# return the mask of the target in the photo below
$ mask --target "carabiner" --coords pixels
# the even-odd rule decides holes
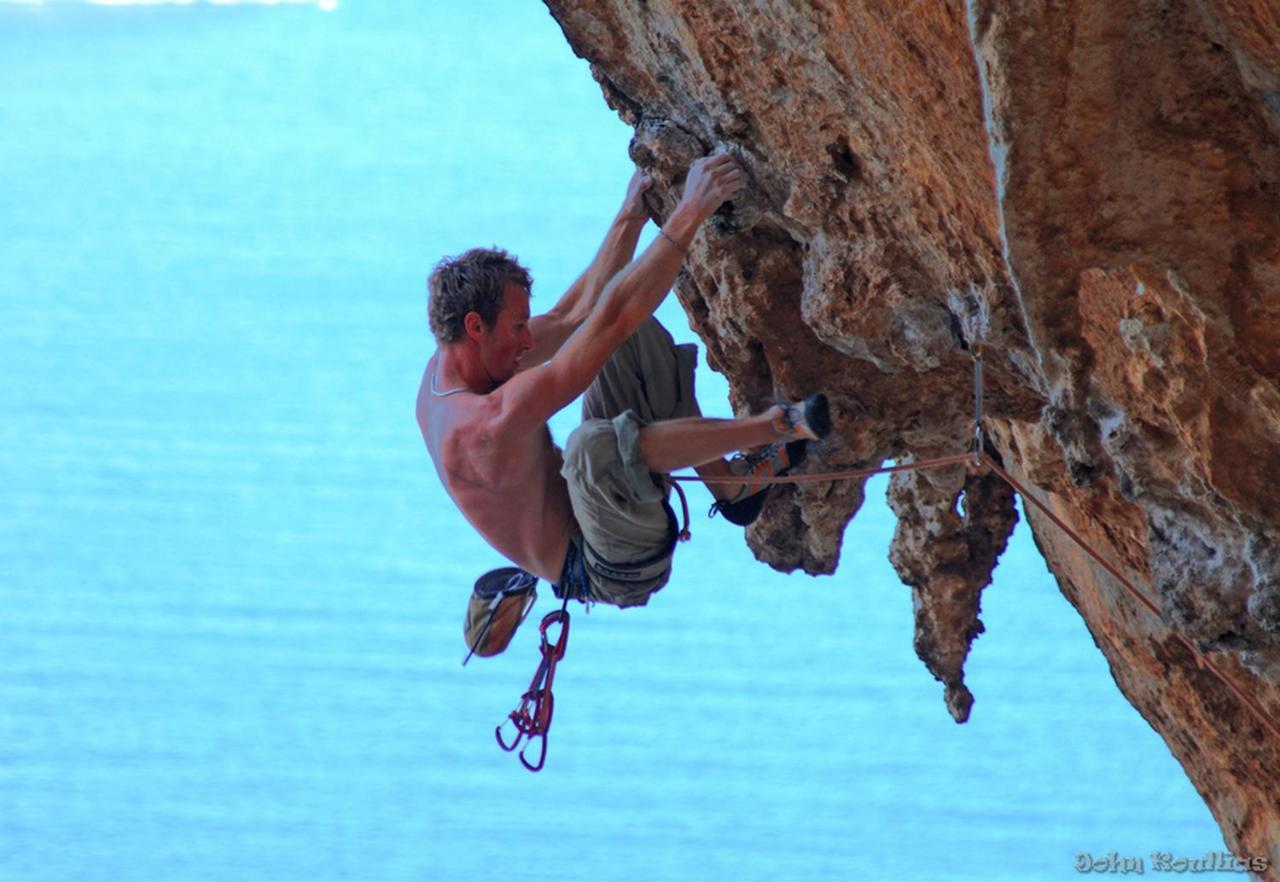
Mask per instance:
[[[543,766],[545,762],[547,750],[547,736],[544,732],[531,735],[519,755],[520,762],[531,772],[538,772]],[[530,763],[525,755],[535,739],[540,740],[540,753],[536,764]]]
[[[554,697],[552,690],[556,665],[565,653],[570,619],[566,601],[566,608],[548,613],[542,620],[539,627],[541,662],[519,704],[495,730],[495,738],[503,751],[512,752],[524,741],[524,745],[519,754],[520,762],[531,772],[538,772],[545,763],[547,748],[547,734],[553,717]],[[540,741],[536,762],[531,762],[528,756],[531,744],[536,740]],[[504,735],[504,729],[509,725],[513,726],[517,734],[509,742]],[[548,637],[548,629],[557,624],[562,628],[553,641]]]
[[[549,686],[537,696],[533,714],[527,731],[530,736],[543,735],[550,729],[554,707],[554,696]]]
[[[558,661],[563,658],[567,643],[570,619],[566,609],[549,612],[542,620],[539,629],[541,640],[540,650],[545,660]],[[557,623],[561,625],[561,629],[554,642],[548,639],[547,630]]]
[[[513,711],[504,721],[495,728],[495,737],[500,747],[505,751],[510,752],[516,749],[527,732],[523,724],[517,716],[517,712]],[[515,736],[509,744],[503,737],[503,730],[509,723],[515,727]]]

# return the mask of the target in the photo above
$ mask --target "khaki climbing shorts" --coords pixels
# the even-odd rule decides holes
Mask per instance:
[[[625,607],[646,604],[650,595],[668,582],[677,526],[668,499],[670,491],[663,476],[651,474],[639,453],[639,430],[651,422],[701,415],[694,393],[696,346],[675,344],[670,335],[656,319],[650,318],[614,353],[583,396],[583,422],[567,439],[562,474],[568,484],[571,503],[580,532],[575,535],[561,582],[581,582],[584,574],[590,599]],[[557,596],[565,596],[566,586],[557,586]],[[569,596],[579,595],[570,585]]]
[[[662,478],[651,474],[640,458],[638,447],[639,419],[629,410],[611,420],[595,419],[584,422],[571,435],[566,446],[562,473],[568,484],[571,503],[580,532],[573,537],[590,585],[590,598],[622,607],[646,605],[650,596],[669,581],[676,529]]]

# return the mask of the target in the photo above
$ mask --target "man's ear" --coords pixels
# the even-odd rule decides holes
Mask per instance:
[[[488,329],[479,313],[473,310],[467,313],[464,317],[464,329],[468,337],[477,342],[481,342],[485,334]]]

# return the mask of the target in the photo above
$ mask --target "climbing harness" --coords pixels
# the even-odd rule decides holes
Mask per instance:
[[[505,721],[495,728],[495,737],[502,750],[513,752],[523,740],[525,744],[519,755],[520,762],[531,772],[539,772],[545,763],[547,748],[547,738],[552,720],[554,701],[552,690],[556,666],[563,657],[566,649],[570,624],[570,618],[567,608],[570,598],[566,598],[561,609],[544,615],[539,628],[541,661],[517,708],[510,713]],[[539,745],[536,763],[526,756],[530,747],[536,740]],[[514,737],[508,742],[503,730],[509,724],[515,729]],[[560,630],[553,640],[548,635],[548,631],[558,625]]]
[[[976,470],[985,468],[1008,483],[1028,504],[1033,505],[1120,584],[1141,605],[1160,619],[1159,607],[1036,496],[985,451],[983,423],[983,347],[980,340],[969,347],[974,373],[974,411],[973,432],[969,452],[931,457],[885,467],[775,476],[758,482],[762,484],[796,484],[864,478],[879,474],[921,470],[965,463]],[[518,707],[494,731],[501,748],[511,753],[525,740],[519,756],[521,763],[534,773],[545,765],[548,732],[554,706],[552,687],[556,664],[564,657],[570,622],[567,595],[561,609],[545,615],[540,626],[542,660]],[[1221,681],[1273,736],[1280,740],[1280,724],[1255,700],[1246,694],[1185,635],[1172,633],[1201,667]],[[687,503],[679,482],[741,483],[740,476],[706,477],[691,475],[666,476],[681,498],[684,528],[676,530],[674,512],[667,506],[673,522],[672,546],[689,538]],[[525,756],[534,740],[539,743],[536,763]],[[516,731],[509,743],[502,731],[510,724]],[[553,641],[548,636],[548,630],[558,626],[560,630]],[[583,541],[588,561],[594,553]],[[653,561],[644,561],[647,568]]]
[[[580,537],[583,559],[587,568],[597,576],[617,582],[636,583],[651,582],[660,578],[670,570],[672,557],[679,542],[688,541],[691,537],[689,511],[685,493],[677,484],[671,484],[681,502],[682,520],[678,519],[669,502],[663,502],[668,521],[668,540],[665,548],[656,554],[640,560],[619,563],[607,559],[591,546],[584,536]]]

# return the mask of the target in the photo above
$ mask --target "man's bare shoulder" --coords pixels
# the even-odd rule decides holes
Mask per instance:
[[[437,455],[436,446],[446,438],[462,433],[467,435],[480,434],[489,434],[488,425],[493,423],[502,403],[491,394],[485,395],[473,393],[468,390],[450,390],[443,395],[431,389],[434,364],[434,358],[426,367],[419,389],[416,404],[416,417],[425,440],[433,455]]]
[[[516,377],[486,395],[467,391],[445,396],[431,393],[430,386],[431,366],[429,365],[418,395],[417,416],[424,440],[437,469],[451,486],[456,480],[478,485],[505,484],[537,465],[540,450],[547,445],[547,431],[545,423],[522,424],[512,416],[519,414],[519,408],[510,407],[522,392]]]
[[[486,397],[492,400],[491,418],[496,432],[504,434],[528,435],[545,429],[549,418],[578,396],[583,391],[570,385],[576,380],[565,371],[566,360],[561,352],[554,358],[541,364],[524,369]]]

